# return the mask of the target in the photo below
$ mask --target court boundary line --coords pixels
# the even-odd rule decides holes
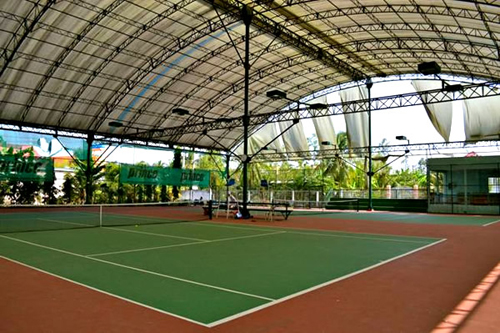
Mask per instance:
[[[303,290],[298,292],[273,301],[262,305],[222,319],[208,324],[210,328],[214,327],[239,318],[261,310],[300,296],[335,283],[349,278],[360,274],[391,262],[397,260],[415,253],[428,248],[432,246],[437,245],[447,240],[448,239],[444,238],[430,244],[426,245],[392,258],[382,261],[378,263],[353,272],[309,288]]]
[[[259,299],[269,301],[274,301],[274,299],[263,296],[257,295],[252,294],[230,289],[194,281],[156,272],[150,271],[143,269],[114,262],[96,258],[76,253],[43,245],[35,243],[20,239],[9,237],[4,235],[0,235],[0,237],[8,239],[14,241],[27,244],[32,246],[44,248],[53,251],[60,252],[65,254],[74,256],[99,262],[123,268],[157,276],[163,277],[182,282],[196,285],[208,288],[219,290],[225,292],[232,293]]]
[[[90,289],[90,290],[105,294],[105,295],[119,299],[157,312],[175,317],[196,324],[206,327],[208,327],[207,324],[202,323],[195,320],[172,313],[138,302],[97,288],[80,282],[76,281],[70,279],[30,265],[4,256],[0,254],[0,258],[17,264],[25,267],[48,275],[82,287]]]
[[[391,215],[390,218],[382,220],[368,220],[366,221],[381,222],[386,222],[391,223],[401,221],[401,223],[426,224],[424,225],[440,225],[463,226],[485,226],[496,223],[500,222],[499,220],[485,224],[487,225],[476,223],[472,224],[450,223],[439,223],[412,221],[410,220],[414,215],[427,216],[431,218],[452,217],[456,217],[460,218],[463,217],[480,218],[480,219],[489,217],[488,214],[484,215],[478,214],[470,214],[472,215],[464,214],[440,213],[410,212],[402,212],[390,211],[376,210],[378,211],[365,212],[363,211],[355,212],[353,213],[368,214],[380,214]],[[344,213],[351,214],[354,212],[351,211],[333,210],[332,213]],[[299,217],[306,217],[309,215],[293,215]],[[404,218],[398,218],[398,216],[404,216]],[[327,216],[326,218],[335,218]],[[328,212],[331,210],[327,210],[324,212]],[[315,214],[310,214],[313,216]]]
[[[38,220],[46,221],[55,223],[64,224],[75,225],[88,227],[89,228],[96,227],[99,225],[92,225],[80,223],[72,222],[62,221],[51,219],[39,218],[35,218]],[[42,230],[39,231],[43,231],[43,228]],[[63,230],[65,230],[64,228]]]
[[[137,252],[153,250],[165,249],[173,247],[180,247],[206,243],[207,242],[201,241],[200,242],[184,243],[180,244],[176,244],[161,246],[152,247],[146,248],[142,248],[126,250],[115,251],[102,253],[88,254],[85,256],[92,257],[96,257],[110,255],[121,254]]]
[[[277,232],[267,233],[263,234],[242,236],[236,237],[224,238],[213,240],[207,240],[196,242],[190,243],[176,244],[147,248],[127,250],[110,252],[106,253],[102,253],[87,255],[90,256],[99,256],[116,254],[136,252],[152,250],[167,248],[179,247],[195,245],[211,243],[221,242],[234,240],[252,238],[268,236],[279,234],[287,233],[287,231],[279,231]]]
[[[195,238],[186,237],[178,236],[163,234],[159,234],[141,231],[124,229],[121,227],[106,227],[104,226],[100,228],[102,228],[107,230],[118,231],[133,233],[149,235],[154,236],[158,236],[168,238],[176,238],[181,239],[192,240],[202,242],[208,241],[207,240]]]
[[[389,263],[436,245],[446,241],[446,237],[436,241],[397,256],[378,262],[378,263],[322,283],[278,299],[265,298],[257,295],[246,294],[239,291],[235,293],[256,297],[265,300],[269,300],[269,302],[263,304],[221,319],[207,324],[197,322],[197,321],[178,315],[172,314],[166,311],[154,308],[141,303],[130,300],[83,284],[81,285],[133,303],[163,313],[201,325],[205,327],[212,328],[239,318],[300,296],[327,286],[363,273]],[[132,267],[95,258],[49,247],[42,245],[1,235],[1,237],[35,246],[36,246],[80,257],[122,267],[153,274],[153,275],[165,276],[159,273],[151,272],[137,268]],[[70,282],[80,283],[61,277],[59,277]],[[226,292],[223,287],[213,287]],[[170,277],[175,280],[184,281],[180,278]],[[33,268],[42,272],[46,272],[44,270]],[[49,274],[58,277],[57,275],[47,272]],[[197,283],[193,281],[193,284],[199,284],[204,285],[201,283]],[[232,292],[229,288],[227,292]],[[30,267],[28,264],[23,265]]]
[[[484,227],[488,227],[487,226],[495,224],[500,222],[500,219],[486,224],[481,225]]]
[[[264,226],[260,225],[257,227],[248,226],[250,227],[241,227],[237,225],[230,223],[206,222],[194,222],[190,224],[210,225],[208,226],[219,227],[240,229],[247,230],[263,230],[258,228],[277,230],[282,229],[286,230],[289,233],[305,234],[306,235],[313,234],[314,231],[320,236],[326,236],[351,238],[358,239],[378,240],[397,241],[402,242],[421,243],[418,241],[414,241],[401,239],[397,240],[398,239],[380,238],[372,238],[359,236],[350,236],[348,235],[334,234],[339,232],[334,230],[312,229],[304,228],[284,227]],[[385,234],[369,233],[345,232],[341,232],[346,234],[367,235],[381,236],[399,238],[411,238],[433,240],[438,240],[442,238],[431,237],[398,235]],[[304,232],[300,232],[300,230],[311,231],[311,233]],[[321,233],[325,233],[325,235],[319,234]]]
[[[131,219],[142,220],[148,220],[156,222],[160,222],[156,224],[163,224],[174,223],[178,221],[184,221],[181,219],[174,219],[163,217],[146,216],[130,214],[123,214],[107,212],[103,212],[103,218],[104,224],[102,225],[108,227],[113,226],[113,224],[109,225],[110,224],[106,225],[106,216],[110,217],[119,218]],[[174,221],[172,222],[169,221]],[[187,221],[190,222],[192,221]]]

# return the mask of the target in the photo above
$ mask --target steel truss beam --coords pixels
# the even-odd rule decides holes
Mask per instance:
[[[414,144],[404,145],[395,145],[371,147],[372,153],[384,156],[391,155],[390,153],[398,153],[394,156],[401,156],[409,151],[412,154],[409,156],[417,156],[437,154],[442,154],[441,151],[446,150],[448,154],[451,150],[457,150],[470,149],[471,145],[475,148],[493,148],[500,149],[500,141],[481,141],[477,142],[457,141],[458,142]],[[301,160],[306,159],[311,160],[332,159],[341,156],[343,158],[350,155],[354,157],[363,157],[367,155],[369,151],[369,147],[358,147],[353,148],[348,151],[335,148],[331,149],[285,153],[270,153],[260,154],[253,157],[252,162],[270,162],[292,160]]]
[[[409,93],[385,97],[371,98],[371,110],[374,111],[419,105],[439,103],[500,95],[500,88],[491,83],[484,84],[472,84],[462,86],[462,90],[450,92],[441,90],[432,90],[415,93]],[[267,123],[286,121],[298,118],[303,119],[308,118],[312,118],[368,111],[368,104],[367,100],[358,100],[349,102],[330,104],[328,108],[323,110],[313,110],[302,108],[297,111],[297,109],[293,109],[255,115],[250,115],[250,126],[255,126]],[[151,137],[158,139],[165,137],[170,137],[180,131],[185,134],[190,133],[200,133],[207,131],[230,129],[243,126],[242,117],[226,119],[223,121],[213,121],[200,123],[199,119],[195,119],[189,124],[179,127],[166,128],[155,132]]]
[[[171,150],[179,149],[183,152],[197,153],[202,154],[208,154],[220,156],[227,156],[231,154],[230,152],[226,152],[210,147],[182,147],[180,144],[157,141],[151,141],[147,138],[141,139],[136,136],[126,136],[112,135],[100,133],[96,133],[94,136],[94,141],[105,142],[111,144],[130,145]],[[81,139],[85,140],[89,137],[89,132],[77,131],[70,129],[60,128],[48,126],[42,127],[38,124],[18,123],[14,122],[2,121],[0,123],[0,130],[4,130],[48,135]]]
[[[302,54],[311,56],[312,58],[324,63],[329,66],[342,73],[354,81],[361,80],[367,78],[366,74],[330,54],[330,52],[320,48],[309,40],[298,35],[284,26],[275,22],[264,15],[255,11],[253,14],[252,25],[257,28],[263,31],[279,38],[287,44],[300,50]],[[239,2],[235,0],[206,0],[206,2],[240,19],[241,6]]]
[[[386,5],[358,6],[354,6],[350,8],[344,8],[336,10],[332,10],[319,13],[311,13],[301,17],[305,21],[332,19],[339,17],[354,16],[364,14],[381,14],[385,13],[392,14],[396,13],[400,14],[411,14],[420,13],[428,15],[440,15],[475,20],[480,19],[495,24],[500,21],[500,15],[496,13],[488,12],[481,13],[475,9],[461,8],[454,8],[447,6],[434,6],[430,5],[426,6],[417,6],[409,4],[404,4],[398,5],[388,4]],[[473,1],[475,2],[491,6],[493,5],[483,1]],[[285,22],[284,25],[287,26],[294,25],[294,22]]]
[[[1,77],[12,61],[25,40],[26,40],[29,34],[33,31],[40,20],[50,7],[56,3],[56,0],[51,0],[46,2],[43,6],[39,3],[34,4],[34,5],[29,12],[24,18],[20,19],[17,31],[13,34],[9,42],[3,46],[3,50],[0,55],[1,64],[0,71],[0,77]],[[15,14],[10,14],[11,18],[16,19]]]
[[[271,75],[275,72],[281,69],[288,68],[291,66],[298,65],[307,61],[310,60],[309,56],[300,54],[295,57],[285,59],[253,73],[249,78],[250,82],[258,81],[262,76]],[[241,91],[244,87],[244,78],[243,78],[231,86],[229,86],[209,101],[199,108],[196,113],[198,115],[206,113],[212,108],[222,103],[226,99],[234,96],[235,91]],[[199,118],[195,115],[187,119],[184,125],[180,126],[176,132],[171,134],[170,140],[175,141],[186,132],[183,131],[184,126],[189,126],[189,124],[199,122]],[[234,105],[233,104],[232,111],[242,107],[244,99],[242,99]],[[289,79],[305,74],[303,72],[297,72],[286,78]],[[255,108],[252,112],[256,112]]]
[[[143,70],[133,73],[127,80],[131,80],[131,82],[140,82],[150,73],[165,62],[172,56],[180,52],[185,48],[191,45],[195,41],[208,35],[218,28],[218,23],[210,22],[206,22],[203,26],[199,27],[189,34],[189,35],[182,38],[178,38],[169,46],[157,51],[155,55],[151,60],[140,65],[139,68],[143,68]],[[103,123],[108,116],[114,109],[132,90],[136,88],[135,85],[125,85],[118,88],[115,95],[110,98],[106,103],[107,107],[99,111],[100,116],[96,117],[96,121],[89,128],[94,130],[98,129],[101,123]]]

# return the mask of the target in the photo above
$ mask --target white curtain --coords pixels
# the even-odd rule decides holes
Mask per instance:
[[[428,104],[424,103],[424,107],[431,122],[437,131],[443,138],[448,143],[450,137],[453,113],[453,109],[452,102],[447,102],[445,103]],[[442,88],[442,82],[435,80],[413,80],[412,84],[417,92],[438,89]]]
[[[369,142],[368,137],[368,116],[367,112],[349,113],[345,113],[348,110],[344,110],[344,114],[346,125],[346,131],[350,148],[363,147],[367,147]],[[342,103],[358,100],[367,99],[368,97],[368,91],[365,85],[356,87],[340,91],[340,96]]]
[[[279,133],[276,127],[276,123],[270,123],[265,125],[260,129],[249,137],[248,144],[248,151],[250,155],[255,153],[265,146],[275,138],[279,136]],[[278,152],[283,152],[284,148],[279,138],[267,146],[271,153]],[[243,144],[239,144],[241,145],[236,149],[235,154],[238,155],[243,155]],[[265,153],[268,151],[263,151],[260,153]]]
[[[285,132],[286,129],[294,123],[291,121],[287,121],[283,122],[279,122],[279,127],[282,134],[283,132],[282,138],[286,152],[302,152],[309,151],[309,147],[304,131],[302,121],[300,121],[287,131]]]
[[[332,116],[326,116],[324,117],[312,118],[318,141],[320,150],[327,149],[331,149],[332,147],[322,145],[321,142],[329,141],[332,145],[336,145],[336,134],[334,129]],[[328,104],[326,95],[320,97],[308,102],[309,104],[315,103]]]
[[[487,97],[465,100],[464,121],[465,119],[465,130],[466,140],[471,140],[471,141],[483,139],[500,139],[500,96],[493,96],[491,97]]]

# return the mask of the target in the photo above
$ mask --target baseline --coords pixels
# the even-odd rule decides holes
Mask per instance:
[[[255,312],[275,305],[324,287],[360,274],[378,267],[399,259],[410,255],[446,241],[446,239],[441,239],[437,241],[405,253],[380,262],[371,266],[366,267],[357,271],[351,273],[331,280],[304,290],[298,292],[273,301],[237,314],[220,320],[209,324],[208,327],[214,327],[219,325],[233,320]]]
[[[4,235],[0,235],[1,239],[2,238],[8,239],[12,241],[23,243],[33,246],[42,248],[62,253],[69,255],[99,262],[119,267],[144,273],[158,276],[178,281],[205,287],[222,291],[241,295],[259,299],[269,301],[273,301],[274,299],[258,295],[256,295],[226,288],[220,287],[199,282],[191,280],[184,279],[169,275],[159,273],[138,268],[117,263],[109,261],[75,253],[68,251],[55,248],[23,240],[10,237]]]

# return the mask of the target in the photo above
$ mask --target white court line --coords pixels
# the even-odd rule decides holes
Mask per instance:
[[[435,242],[427,245],[416,249],[398,256],[382,261],[374,265],[366,267],[362,269],[329,281],[323,283],[287,296],[248,310],[242,312],[211,323],[206,326],[211,327],[211,328],[244,316],[255,312],[275,305],[310,292],[354,276],[375,268],[422,250],[440,243],[446,241],[446,239],[442,239]]]
[[[94,225],[85,224],[81,223],[77,223],[73,222],[63,221],[50,219],[40,218],[35,218],[39,220],[51,222],[63,224],[77,225],[79,226],[94,227]]]
[[[264,300],[269,301],[275,300],[267,297],[266,297],[243,292],[226,288],[216,286],[172,276],[142,269],[113,262],[71,252],[47,246],[23,240],[10,237],[4,235],[0,235],[1,238],[5,238],[14,241],[54,251],[86,259],[103,263],[127,269],[170,279],[209,288],[250,297]]]
[[[155,308],[100,290],[68,279],[19,262],[20,264],[62,279],[103,293],[144,307],[158,312],[167,314],[179,318],[207,327],[211,328],[258,311],[283,302],[329,285],[354,276],[375,268],[420,251],[443,242],[447,239],[441,239],[435,242],[408,252],[373,265],[329,281],[323,283],[276,300],[268,299],[270,302],[222,319],[208,324],[201,323],[191,319]],[[63,250],[54,249],[53,250],[85,258],[128,268],[141,271],[141,270],[114,263],[92,258],[85,256],[68,252]],[[44,246],[0,235],[2,237],[26,243],[36,246],[48,248]],[[5,259],[15,262],[17,261],[6,258]],[[257,296],[255,297],[262,298],[261,296]],[[224,288],[216,288],[220,290]],[[152,274],[159,275],[157,273]]]
[[[494,224],[499,223],[500,221],[500,220],[498,220],[485,224],[481,225],[484,227]]]
[[[115,219],[118,218],[125,218],[137,220],[151,220],[151,221],[167,223],[172,220],[168,218],[164,217],[150,217],[138,215],[134,215],[130,214],[124,215],[117,213],[108,212],[104,212],[103,215],[103,221],[105,221],[107,217],[111,217]],[[177,221],[176,219],[173,220]]]
[[[208,327],[207,324],[199,322],[189,318],[178,315],[174,313],[169,312],[135,301],[103,290],[81,283],[59,275],[52,273],[30,265],[24,263],[10,258],[5,257],[0,254],[0,258],[1,258],[6,260],[37,271],[66,281],[104,294],[133,304],[155,311],[164,314],[178,318],[196,324],[206,327]]]
[[[110,254],[116,254],[136,252],[143,251],[153,250],[167,248],[179,247],[193,245],[212,243],[227,241],[243,239],[250,238],[260,237],[279,234],[286,233],[286,231],[281,231],[279,232],[269,233],[256,235],[242,236],[237,237],[225,238],[213,240],[206,240],[198,242],[179,244],[170,245],[154,247],[137,249],[119,251],[104,253],[87,255],[91,257],[96,256],[102,256]]]
[[[301,232],[289,231],[288,233],[304,235],[310,235],[328,237],[343,238],[360,239],[365,240],[386,241],[392,242],[411,243],[428,243],[428,241],[420,240],[416,240],[394,239],[390,238],[374,237],[366,237],[358,236],[340,235],[324,234],[316,233],[307,233]],[[394,236],[397,237],[399,236]]]
[[[163,237],[172,238],[176,238],[196,241],[203,242],[208,241],[204,239],[191,238],[187,237],[177,236],[165,234],[160,234],[147,232],[135,230],[124,229],[117,227],[101,227],[104,229],[115,231],[119,231],[126,232],[142,234]]]
[[[175,247],[179,247],[192,245],[197,244],[208,243],[203,241],[204,242],[199,242],[187,243],[170,245],[160,246],[155,247],[143,248],[127,250],[116,251],[103,253],[92,254],[88,254],[85,256],[92,257],[103,256],[107,255],[120,254],[138,252],[152,250],[163,249]]]
[[[339,231],[329,230],[307,229],[292,228],[288,228],[282,227],[281,228],[266,226],[259,226],[259,228],[248,227],[248,228],[236,226],[222,224],[218,224],[211,222],[206,223],[192,223],[194,224],[205,225],[213,227],[230,228],[248,230],[262,231],[267,228],[273,230],[286,230],[287,233],[298,234],[311,235],[332,237],[345,238],[359,239],[372,240],[379,240],[384,241],[418,243],[427,243],[428,241],[407,240],[403,239],[383,238],[389,236],[396,238],[423,238],[428,240],[434,238],[430,237],[429,238],[417,236],[400,236],[396,235],[376,234],[371,234],[369,235],[379,236],[381,237],[355,236],[336,234]],[[310,231],[314,232],[302,232],[299,230]],[[320,231],[323,233],[316,233]],[[349,231],[344,233],[350,233]]]

